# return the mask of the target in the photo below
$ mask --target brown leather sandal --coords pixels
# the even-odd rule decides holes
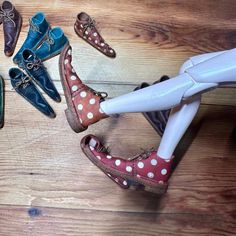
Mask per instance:
[[[66,45],[61,53],[59,63],[60,76],[63,87],[66,100],[68,108],[65,111],[66,116],[69,124],[74,131],[78,133],[83,131],[87,129],[89,125],[98,122],[99,120],[109,117],[100,109],[100,103],[107,97],[107,93],[103,92],[98,92],[87,86],[82,82],[73,68],[71,64],[72,60],[72,49],[70,45]]]
[[[109,57],[114,58],[116,57],[116,53],[114,49],[109,46],[102,37],[98,31],[95,25],[95,21],[86,13],[82,12],[77,15],[76,23],[75,21],[74,28],[76,34],[99,51],[105,55]]]

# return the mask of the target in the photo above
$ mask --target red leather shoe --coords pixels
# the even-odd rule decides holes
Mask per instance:
[[[77,15],[77,17],[76,21],[74,25],[74,29],[77,35],[83,39],[92,46],[105,55],[111,58],[115,58],[116,57],[116,53],[114,49],[109,46],[98,31],[96,27],[95,22],[87,13],[83,12],[82,12]]]
[[[168,186],[167,182],[170,176],[171,170],[172,160],[165,160],[157,156],[156,151],[148,152],[126,160],[122,158],[118,157],[111,156],[108,152],[106,148],[102,145],[98,138],[92,135],[86,135],[81,141],[81,147],[86,156],[99,168],[110,178],[117,183],[120,187],[125,188],[135,187],[137,189],[141,188],[147,191],[154,192],[152,193],[162,194],[166,192]]]
[[[59,63],[60,76],[65,96],[68,108],[65,111],[68,123],[75,132],[81,132],[87,129],[89,125],[97,122],[100,120],[108,117],[100,108],[100,102],[104,100],[108,93],[98,92],[87,86],[82,82],[77,74],[73,68],[71,64],[72,60],[72,49],[70,45],[67,45],[61,53]]]

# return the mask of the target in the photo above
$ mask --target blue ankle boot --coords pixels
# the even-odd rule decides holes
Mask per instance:
[[[40,45],[43,41],[44,40],[46,35],[50,28],[50,26],[48,22],[46,21],[44,13],[40,12],[37,12],[29,21],[29,25],[30,25],[28,34],[26,39],[22,46],[18,52],[14,57],[13,60],[15,64],[20,64],[22,57],[21,53],[22,55],[23,50],[27,48],[28,49],[36,50],[36,48],[40,46]]]
[[[53,57],[57,55],[61,52],[65,45],[69,43],[67,38],[64,34],[64,33],[60,27],[55,27],[49,31],[46,39],[42,44],[35,52],[38,57],[43,61],[44,61]]]
[[[25,49],[22,53],[22,63],[23,67],[22,67],[27,73],[40,87],[46,94],[54,100],[54,101],[59,102],[61,101],[61,98],[51,79],[51,78],[46,69],[41,61],[35,54],[32,50],[28,49]]]
[[[39,91],[35,85],[29,77],[20,70],[17,68],[11,68],[9,71],[9,75],[11,82],[12,85],[16,92],[20,95],[32,105],[41,112],[45,115],[51,118],[55,118],[56,114],[55,113],[51,107]]]

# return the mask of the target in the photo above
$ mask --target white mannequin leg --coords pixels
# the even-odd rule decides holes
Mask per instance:
[[[102,111],[109,115],[122,113],[129,112],[144,112],[160,110],[166,110],[179,105],[182,99],[185,92],[194,84],[191,78],[185,73],[163,82],[153,85],[149,87],[120,96],[100,103]]]
[[[171,159],[171,158],[176,147],[186,131],[192,121],[198,110],[200,105],[201,99],[201,95],[190,100],[183,102],[178,106],[172,109],[167,123],[166,128],[161,141],[157,154],[160,157],[164,159]],[[215,56],[223,53],[224,51],[220,52],[214,53],[209,53],[195,56],[186,61],[182,66],[179,73],[181,74],[185,72],[185,70],[193,66],[211,58]]]
[[[184,101],[178,106],[172,109],[171,113],[168,120],[160,145],[158,150],[157,153],[158,156],[164,159],[171,159],[172,156],[174,151],[180,140],[184,134],[191,123],[197,112],[200,105],[201,99],[200,95],[196,97],[185,101]]]
[[[186,61],[183,63],[180,69],[179,73],[181,74],[185,72],[186,70],[187,69],[193,66],[210,59],[227,51],[221,51],[219,52],[206,53],[204,54],[198,55],[191,57]]]
[[[161,141],[157,154],[160,157],[164,159],[171,159],[171,158],[176,147],[186,131],[196,114],[199,108],[201,100],[201,95],[191,100],[184,101],[178,106],[172,109],[167,123],[166,128]],[[210,59],[215,56],[221,54],[226,51],[221,51],[223,52],[209,53],[195,56],[186,61],[182,66],[180,70],[180,74],[184,73],[187,69],[193,66]]]
[[[183,97],[188,98],[196,94],[202,93],[217,87],[220,83],[227,82],[231,83],[236,82],[236,63],[234,63],[236,58],[236,48],[228,51],[213,53],[210,55],[202,55],[191,60],[199,61],[199,64],[192,66],[188,63],[181,68],[186,72],[169,80],[163,82],[134,92],[129,93],[101,103],[101,108],[105,113],[109,115],[128,112],[146,112],[158,110],[164,110],[172,108],[180,104]]]
[[[231,84],[236,83],[236,62],[235,64],[236,58],[236,49],[231,49],[213,57],[213,58],[207,60],[202,63],[195,65],[190,68],[186,69],[186,73],[192,77],[195,82],[200,84],[211,83],[221,84],[222,83],[227,83]]]

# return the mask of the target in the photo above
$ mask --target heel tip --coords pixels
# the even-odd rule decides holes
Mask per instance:
[[[86,127],[82,126],[82,125],[78,119],[79,118],[68,109],[66,109],[65,112],[66,117],[69,124],[71,128],[74,132],[79,133],[84,131],[89,127]]]

